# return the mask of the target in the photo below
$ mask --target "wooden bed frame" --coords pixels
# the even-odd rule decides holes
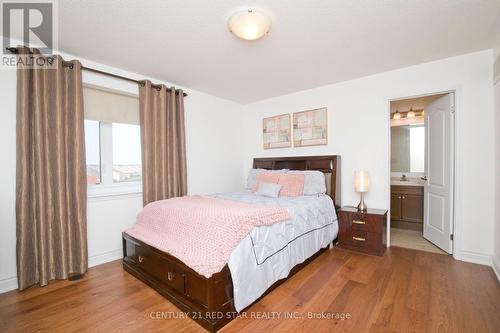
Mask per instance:
[[[123,266],[125,270],[150,286],[209,331],[215,332],[237,316],[233,302],[233,287],[230,271],[227,265],[219,272],[208,278],[203,277],[176,258],[124,233],[123,234]],[[323,156],[288,157],[266,158],[254,158],[252,167],[265,169],[318,170],[324,172],[328,177],[327,194],[331,196],[336,206],[340,207],[340,155]],[[327,249],[320,250],[304,262],[294,267],[288,277],[289,278]],[[262,297],[284,282],[287,278],[278,281],[270,287]]]

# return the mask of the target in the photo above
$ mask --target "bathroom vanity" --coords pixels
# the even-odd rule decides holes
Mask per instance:
[[[396,126],[391,124],[391,208],[390,213],[391,227],[403,229],[408,229],[423,232],[424,208],[425,156],[425,128],[424,124],[416,124],[400,126]]]
[[[421,231],[423,230],[424,202],[424,185],[418,182],[405,181],[393,181],[391,184],[391,227]]]

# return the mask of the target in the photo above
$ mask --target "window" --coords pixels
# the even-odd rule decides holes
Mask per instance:
[[[139,106],[137,97],[129,96],[90,87],[84,87],[85,129],[85,136],[87,167],[88,196],[98,196],[131,193],[139,193],[142,189],[141,142],[139,120]]]
[[[140,136],[140,127],[137,125],[114,123],[112,125],[113,164],[113,180],[115,183],[126,182],[141,181],[142,179]]]
[[[86,152],[87,174],[87,185],[95,185],[100,184],[101,180],[101,172],[100,149],[100,135],[99,122],[91,120],[85,120],[85,138]]]

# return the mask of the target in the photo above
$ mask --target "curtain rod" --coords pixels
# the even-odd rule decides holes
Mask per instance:
[[[146,85],[145,84],[144,81],[138,80],[123,76],[107,72],[92,68],[88,67],[82,65],[82,69],[87,71],[96,73],[120,79],[127,81],[136,83],[142,86]],[[17,47],[8,47],[5,49],[12,53],[17,54],[19,53]],[[63,65],[67,67],[71,67],[71,69],[73,65],[69,62],[63,61]],[[151,86],[159,90],[162,86],[163,85],[159,85],[153,84]],[[188,94],[184,92],[182,96],[188,96]],[[167,88],[167,91],[171,91],[173,89]],[[33,52],[30,51],[31,55]],[[177,90],[176,93],[178,93]]]

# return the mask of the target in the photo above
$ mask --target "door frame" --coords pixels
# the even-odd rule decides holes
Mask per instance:
[[[434,92],[426,93],[415,95],[408,95],[400,97],[388,98],[388,161],[389,165],[388,186],[389,190],[388,193],[389,203],[386,235],[387,243],[387,247],[391,247],[391,212],[390,208],[391,196],[391,161],[392,157],[391,144],[392,139],[391,130],[391,102],[429,96],[453,93],[453,101],[451,123],[451,151],[451,168],[450,172],[451,176],[450,202],[451,206],[451,225],[450,229],[453,235],[452,244],[452,251],[451,255],[456,259],[460,259],[461,255],[460,242],[456,241],[461,239],[461,228],[459,222],[457,211],[457,201],[461,201],[459,196],[457,196],[457,188],[461,187],[458,176],[458,149],[457,149],[459,137],[457,134],[457,124],[459,119],[458,106],[458,101],[460,97],[460,89],[456,88],[452,89],[438,90]],[[426,143],[426,156],[427,154],[427,141]]]

